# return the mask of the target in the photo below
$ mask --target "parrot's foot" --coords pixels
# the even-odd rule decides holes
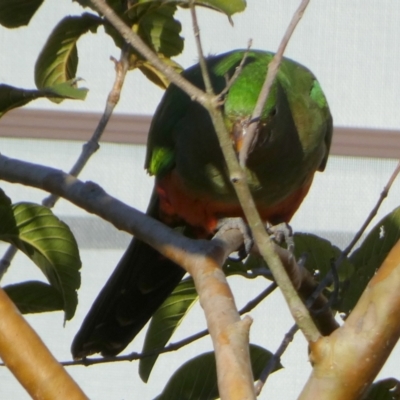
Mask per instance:
[[[284,242],[286,243],[288,251],[293,254],[294,250],[294,244],[293,233],[292,229],[289,224],[285,223],[280,223],[280,224],[273,226],[267,226],[267,231],[270,236],[276,243],[280,244]]]
[[[219,221],[217,228],[220,234],[231,229],[238,229],[242,233],[244,242],[238,251],[238,255],[240,260],[242,260],[247,257],[251,250],[254,242],[251,233],[249,226],[245,223],[243,219],[239,217],[233,218],[225,218]]]

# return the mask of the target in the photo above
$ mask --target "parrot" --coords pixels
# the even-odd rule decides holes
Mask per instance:
[[[228,173],[225,161],[210,116],[206,109],[172,83],[165,92],[150,125],[145,166],[149,174],[155,176],[154,188],[147,211],[148,215],[192,238],[212,238],[220,222],[226,218],[243,217],[243,213]],[[327,100],[317,79],[309,69],[291,59],[283,58],[258,122],[254,143],[249,152],[245,167],[245,175],[261,219],[267,224],[289,223],[308,192],[316,171],[325,171],[333,133],[333,122]],[[99,352],[104,356],[113,356],[121,352],[136,336],[183,278],[185,271],[144,242],[134,238],[90,309],[72,343],[71,351],[74,358],[79,359]],[[222,93],[220,107],[233,147],[238,154],[261,89],[274,53],[260,50],[235,50],[228,53],[207,57],[206,62],[214,92]],[[200,89],[205,89],[200,66],[196,64],[182,72],[182,76]],[[239,67],[239,74],[227,87],[227,83]]]

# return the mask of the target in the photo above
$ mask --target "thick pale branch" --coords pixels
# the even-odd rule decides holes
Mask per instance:
[[[29,186],[38,188],[57,195],[70,201],[79,207],[112,223],[119,229],[132,234],[156,248],[160,253],[180,264],[182,256],[178,254],[174,255],[174,247],[186,249],[194,253],[200,249],[195,245],[196,241],[188,239],[170,228],[107,194],[101,187],[92,182],[84,183],[76,178],[59,170],[10,158],[0,155],[0,179],[13,183],[19,183]]]
[[[400,336],[400,321],[399,317],[400,301],[400,240],[393,248],[376,274],[371,280],[354,309],[343,326],[327,337],[322,338],[310,346],[311,352],[310,356],[314,367],[310,378],[300,396],[301,400],[315,399],[326,400],[340,399],[345,400],[357,399],[369,386],[379,372]]]
[[[219,393],[221,399],[240,400],[248,400],[256,398],[253,384],[254,380],[252,372],[248,345],[249,339],[249,331],[252,320],[248,316],[241,320],[234,303],[234,299],[221,267],[227,257],[243,240],[241,233],[237,230],[232,230],[224,233],[225,241],[221,242],[222,246],[214,248],[206,259],[199,259],[199,262],[191,265],[190,272],[194,279],[200,302],[206,316],[208,329],[212,338],[216,358]]]
[[[240,233],[234,230],[228,231],[223,240],[220,238],[212,241],[188,239],[161,223],[141,213],[109,195],[97,185],[91,182],[85,183],[61,171],[0,156],[0,179],[15,183],[20,183],[48,191],[66,199],[89,212],[95,214],[112,223],[118,228],[135,235],[184,268],[193,276],[201,304],[205,311],[208,328],[212,337],[217,357],[218,377],[224,396],[221,392],[221,398],[238,399],[255,399],[248,349],[248,331],[250,324],[249,317],[241,321],[235,305],[233,297],[221,267],[228,255],[239,247],[243,239]]]
[[[0,357],[11,371],[24,387],[33,399],[48,400],[61,399],[88,399],[76,383],[52,355],[47,348],[21,315],[12,302],[0,287]]]

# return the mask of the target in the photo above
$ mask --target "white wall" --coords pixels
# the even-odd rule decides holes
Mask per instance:
[[[353,126],[397,129],[400,125],[397,90],[400,85],[400,76],[397,68],[400,62],[400,49],[397,44],[400,33],[400,4],[391,0],[376,1],[372,0],[337,0],[333,1],[311,1],[309,6],[288,47],[286,54],[309,67],[319,78],[328,97],[336,126]],[[293,12],[299,4],[298,0],[254,0],[249,2],[246,12],[233,16],[235,27],[231,27],[226,17],[208,10],[200,10],[200,23],[205,53],[212,54],[245,47],[249,38],[253,38],[253,47],[271,50],[276,49]],[[26,87],[33,87],[33,68],[36,57],[52,28],[65,13],[78,14],[82,11],[76,2],[52,0],[46,0],[29,27],[15,30],[0,29],[0,82]],[[110,40],[103,35],[88,34],[79,42],[80,60],[78,75],[83,78],[90,91],[88,98],[84,103],[67,101],[60,105],[57,109],[102,111],[106,95],[113,78],[113,65],[109,60],[110,54],[118,58],[119,52]],[[117,111],[121,113],[152,114],[161,94],[160,90],[143,81],[140,71],[129,75],[122,99]],[[186,40],[185,53],[176,60],[186,67],[194,63],[197,59],[188,11],[179,11],[178,16],[184,23],[183,35]],[[29,107],[51,108],[56,107],[46,100],[34,102]]]

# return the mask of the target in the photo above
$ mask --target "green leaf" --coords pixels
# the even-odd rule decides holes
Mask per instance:
[[[234,259],[228,258],[224,264],[223,269],[226,276],[239,275],[244,277],[248,279],[254,279],[260,276],[260,275],[264,276],[268,275],[272,276],[265,262],[260,255],[251,254],[244,260]]]
[[[59,98],[66,99],[86,100],[85,99],[89,90],[85,88],[77,88],[76,85],[77,79],[73,79],[47,88],[46,90],[59,96]]]
[[[62,222],[46,207],[31,203],[20,203],[13,205],[0,204],[0,239],[14,245],[28,256],[42,271],[53,288],[59,292],[63,301],[63,308],[65,312],[65,320],[73,318],[77,304],[77,290],[80,285],[80,271],[81,264],[77,244],[68,226]]]
[[[362,400],[400,400],[400,383],[397,379],[389,378],[373,383],[369,389],[366,395],[362,397]]]
[[[43,0],[0,0],[0,24],[8,28],[16,28],[21,26],[28,25],[31,19],[43,2]]]
[[[145,342],[143,346],[142,353],[150,352],[154,350],[161,349],[167,344],[175,331],[196,301],[198,297],[192,278],[189,277],[181,281],[180,283],[153,316],[146,334]],[[144,382],[148,381],[151,372],[158,358],[158,354],[153,356],[144,358],[139,361],[139,375]],[[241,275],[246,273],[242,269],[238,268],[236,264],[242,265],[242,263],[229,261],[235,265],[225,271],[227,276],[236,275]],[[249,257],[247,260],[248,264],[247,269],[254,264],[253,258]]]
[[[34,100],[40,98],[57,99],[77,99],[82,100],[86,97],[87,89],[74,87],[75,85],[75,81],[70,81],[48,88],[41,90],[30,90],[18,88],[0,83],[0,118],[7,112],[15,108],[21,107]]]
[[[22,89],[14,87],[8,85],[0,84],[0,117],[12,109],[23,106],[33,100],[43,97],[43,91]]]
[[[144,353],[157,349],[163,348],[170,339],[172,335],[196,300],[198,296],[192,278],[188,278],[181,281],[171,294],[153,316],[148,329],[142,351]],[[159,355],[156,355],[151,357],[147,357],[140,360],[139,367],[139,373],[142,380],[147,382],[153,367]]]
[[[191,400],[195,399],[210,400],[218,398],[217,378],[214,352],[208,352],[194,358],[184,364],[173,374],[163,391],[156,399],[159,400]],[[258,346],[250,344],[250,354],[254,378],[257,380],[272,355],[269,351]],[[275,371],[281,368],[281,365],[276,367]]]
[[[146,44],[155,51],[160,58],[179,72],[183,69],[170,58],[181,53],[184,45],[184,39],[180,36],[181,28],[181,23],[173,18],[177,8],[175,4],[162,1],[148,1],[143,3],[137,2],[130,2],[133,3],[127,12],[113,4],[112,6],[116,12],[133,31],[137,33]],[[139,53],[133,49],[130,58],[130,69],[139,68],[144,75],[154,83],[164,89],[169,85],[169,82],[163,74],[158,71]],[[117,47],[122,48],[126,43],[119,33],[109,22],[105,21],[104,24],[105,31],[113,40]]]
[[[181,31],[181,23],[172,17],[176,10],[176,6],[172,4],[163,4],[159,2],[152,2],[150,7],[147,7],[146,11],[140,17],[137,23],[137,32],[142,39],[151,47],[153,48],[155,52],[163,54],[167,58],[180,54],[183,51],[184,39],[179,35]]]
[[[324,276],[331,271],[333,261],[338,258],[341,253],[340,249],[333,245],[327,240],[312,234],[304,233],[297,233],[294,235],[295,249],[294,253],[297,260],[305,254],[306,258],[305,267],[315,276],[317,280]],[[240,275],[252,279],[260,275],[268,277],[268,273],[262,270],[269,270],[267,265],[263,259],[257,255],[251,255],[243,261],[228,259],[224,265],[224,271],[227,276],[234,275]],[[351,263],[346,258],[342,263],[342,267],[339,272],[340,281],[343,281],[353,274],[354,269]]]
[[[341,250],[327,240],[312,234],[302,233],[297,233],[294,235],[295,247],[295,256],[298,260],[302,255],[306,255],[306,261],[305,266],[313,275],[318,274],[319,279],[331,271],[332,263],[341,255]],[[339,280],[343,281],[353,274],[354,268],[349,260],[344,260],[339,271]]]
[[[10,198],[6,195],[4,191],[0,188],[0,207],[7,207],[11,206],[12,203]]]
[[[35,81],[37,88],[42,89],[52,87],[69,81],[75,78],[78,62],[78,57],[76,43],[81,36],[89,31],[95,32],[99,25],[102,24],[102,19],[91,14],[85,13],[80,16],[69,16],[60,21],[51,33],[36,62],[35,69]]]
[[[63,300],[61,294],[54,287],[39,281],[29,281],[6,286],[3,288],[7,294],[18,308],[20,312],[24,314],[29,313],[37,313],[63,310]]]
[[[352,310],[369,282],[383,262],[392,248],[400,238],[400,207],[398,207],[384,218],[373,228],[359,248],[351,254],[350,259],[356,271],[349,281],[346,291],[338,310],[347,313]]]
[[[152,82],[158,86],[162,89],[166,89],[169,85],[170,82],[166,76],[155,68],[152,64],[147,61],[139,60],[135,62],[133,66],[137,68]],[[171,59],[163,57],[163,55],[159,53],[159,58],[163,60],[167,64],[173,68],[174,68],[177,73],[181,73],[183,69],[182,67]]]

